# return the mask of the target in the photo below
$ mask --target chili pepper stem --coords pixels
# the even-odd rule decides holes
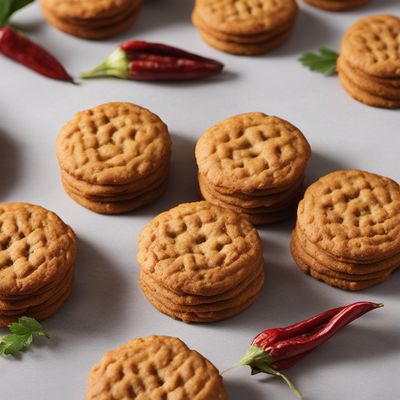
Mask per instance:
[[[115,77],[119,78],[124,79],[128,78],[129,74],[129,60],[126,52],[119,48],[115,49],[103,63],[89,71],[83,73],[79,76],[84,79],[92,78],[109,77]]]

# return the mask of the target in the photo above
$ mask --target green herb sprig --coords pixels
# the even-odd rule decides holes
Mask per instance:
[[[8,326],[11,333],[9,335],[5,336],[0,339],[0,356],[14,355],[19,352],[23,351],[33,343],[34,334],[48,338],[49,338],[47,333],[39,322],[32,318],[26,317],[22,317],[18,319],[18,322],[12,323]]]
[[[35,0],[0,0],[0,27],[5,26],[8,22],[8,21],[12,14],[13,14],[20,9],[33,2]]]
[[[325,75],[333,75],[337,72],[336,68],[336,64],[339,54],[336,52],[326,48],[322,48],[317,52],[309,52],[302,55],[299,59],[300,62],[311,70]]]

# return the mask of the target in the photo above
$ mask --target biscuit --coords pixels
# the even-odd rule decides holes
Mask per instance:
[[[142,179],[139,179],[127,184],[99,185],[86,183],[85,181],[79,180],[76,179],[61,169],[61,178],[67,185],[85,197],[108,197],[129,194],[144,190],[155,183],[167,178],[169,174],[169,157],[166,163],[149,176]]]
[[[83,197],[90,201],[98,202],[102,203],[103,202],[111,202],[127,200],[132,200],[136,198],[140,197],[147,193],[155,190],[165,184],[168,178],[168,174],[166,176],[159,180],[149,185],[144,189],[127,193],[119,193],[114,195],[104,196],[84,195],[75,188],[65,181],[62,176],[61,181],[66,190],[66,191],[74,193],[75,195]]]
[[[307,239],[324,251],[340,260],[362,262],[380,261],[400,252],[400,189],[398,184],[391,179],[364,171],[356,170],[338,170],[321,178],[307,189],[298,209],[298,223]]]
[[[339,78],[342,86],[350,96],[359,101],[365,104],[370,106],[382,108],[395,109],[400,108],[400,100],[396,100],[375,95],[364,90],[359,86],[350,80],[347,75],[342,69],[339,73]]]
[[[148,204],[161,196],[167,188],[172,143],[167,127],[160,118],[148,110],[130,103],[108,103],[78,113],[62,129],[57,139],[57,156],[61,171],[61,180],[67,194],[80,205],[94,212],[105,214],[115,214],[129,212]]]
[[[107,399],[119,400],[169,398],[179,400],[227,400],[227,395],[222,378],[217,369],[205,358],[197,352],[188,348],[182,341],[176,338],[163,336],[152,336],[130,340],[124,345],[105,354],[101,361],[93,367],[88,377],[88,388],[84,400]]]
[[[155,298],[153,292],[146,292],[146,296],[150,303],[158,310],[174,319],[182,321],[186,323],[208,323],[220,321],[233,317],[239,314],[252,305],[256,301],[258,294],[255,296],[246,300],[244,303],[238,306],[220,311],[200,312],[187,312],[172,310],[169,308],[162,302]]]
[[[207,25],[216,30],[221,31],[227,34],[242,35],[255,35],[277,30],[289,20],[293,20],[298,12],[298,6],[294,0],[263,0],[259,1],[245,0],[197,0],[195,4],[195,11],[202,20],[207,22]]]
[[[302,271],[330,285],[349,290],[361,290],[382,282],[389,278],[392,272],[400,267],[400,186],[391,179],[360,170],[340,170],[329,174],[319,179],[308,188],[298,208],[296,227],[292,234],[291,251],[295,262]]]
[[[19,296],[27,293],[31,294],[60,277],[74,264],[76,253],[76,237],[72,229],[67,225],[54,213],[39,206],[25,203],[0,204],[0,297],[9,296]]]
[[[137,197],[125,200],[105,201],[94,201],[82,196],[78,195],[71,191],[65,186],[63,187],[68,195],[79,204],[88,209],[94,212],[104,214],[120,214],[133,211],[154,201],[163,195],[167,187],[168,182],[166,179],[160,186]]]
[[[362,274],[353,274],[352,267],[357,264],[348,264],[348,269],[349,273],[340,272],[333,270],[329,264],[322,264],[319,258],[320,254],[316,253],[310,254],[302,245],[295,233],[293,231],[291,247],[293,253],[294,252],[302,259],[304,263],[308,265],[308,268],[327,276],[339,279],[353,281],[368,281],[389,276],[400,264],[398,263],[393,266],[382,269],[376,272],[365,272]]]
[[[155,293],[167,299],[176,305],[185,305],[194,306],[225,301],[233,299],[241,293],[247,290],[248,286],[255,283],[255,280],[261,279],[264,274],[263,269],[263,264],[259,264],[262,266],[255,273],[244,281],[242,281],[232,289],[218,295],[212,296],[202,296],[178,294],[170,290],[157,282],[150,276],[142,271],[140,275],[140,282],[145,282],[148,287]]]
[[[291,246],[292,255],[296,263],[301,270],[305,273],[316,279],[324,282],[331,286],[337,287],[346,290],[356,291],[366,289],[377,284],[381,283],[387,279],[387,276],[385,275],[380,278],[373,279],[369,280],[359,281],[354,281],[336,278],[323,274],[309,267],[309,265],[299,255],[293,247]]]
[[[67,23],[55,17],[48,11],[44,7],[42,10],[44,16],[49,23],[59,30],[71,35],[86,39],[97,40],[115,36],[128,29],[137,19],[140,13],[141,7],[139,5],[127,15],[124,15],[118,22],[111,22],[102,26],[82,26],[82,24],[75,24]]]
[[[215,48],[221,51],[232,54],[236,55],[251,56],[260,55],[274,49],[279,46],[286,41],[289,37],[291,33],[292,29],[275,36],[269,40],[264,42],[252,43],[248,43],[244,44],[231,41],[223,41],[216,38],[203,30],[199,29],[199,33],[201,37],[206,43]]]
[[[397,268],[400,264],[400,253],[382,261],[367,263],[356,263],[341,261],[333,257],[322,251],[314,244],[305,237],[300,228],[296,225],[296,229],[293,231],[292,238],[296,245],[306,253],[313,257],[316,263],[330,269],[332,271],[340,276],[351,275],[354,280],[369,278],[373,278],[372,274],[378,274],[380,275],[387,270]]]
[[[371,95],[386,99],[391,99],[400,102],[400,86],[394,88],[391,84],[384,83],[380,80],[370,77],[367,78],[358,71],[352,68],[343,58],[344,57],[339,57],[337,64],[338,69],[342,75],[344,73],[345,78],[363,91]],[[399,83],[400,85],[400,78]]]
[[[349,65],[362,71],[370,75],[382,78],[400,78],[400,54],[398,50],[400,41],[400,19],[389,15],[365,17],[354,24],[346,31],[341,44],[340,53]]]
[[[87,0],[83,1],[69,0],[41,0],[42,7],[52,11],[58,18],[73,19],[79,19],[106,18],[119,14],[121,10],[124,10],[129,7],[133,0]]]
[[[192,21],[203,40],[211,46],[226,53],[252,56],[266,53],[286,41],[291,33],[298,14],[298,6],[294,0],[262,0],[258,1],[248,0],[197,0],[195,4],[195,8],[192,15]]]
[[[292,187],[286,191],[275,194],[264,196],[266,197],[254,197],[240,193],[236,193],[229,195],[222,193],[220,193],[216,187],[211,185],[199,174],[198,176],[199,186],[209,193],[215,198],[219,199],[220,201],[228,204],[246,209],[250,212],[252,210],[269,211],[273,211],[285,209],[287,205],[293,203],[293,199],[298,199],[303,193],[304,178],[302,177],[298,182],[294,183]]]
[[[76,179],[95,184],[105,185],[129,183],[148,176],[164,164],[171,151],[171,141],[167,127],[160,118],[148,110],[130,103],[106,103],[91,109],[77,113],[74,118],[63,127],[57,139],[57,157],[61,168]]]
[[[248,113],[234,116],[216,124],[205,132],[198,141],[195,152],[199,171],[213,186],[224,187],[228,193],[240,192],[246,194],[250,194],[254,191],[293,185],[303,173],[311,153],[310,147],[304,136],[295,126],[280,118],[260,113]]]
[[[368,3],[369,0],[303,0],[307,3],[313,6],[324,10],[333,11],[344,11],[354,9],[362,6]]]
[[[157,216],[142,231],[138,239],[138,262],[142,270],[156,281],[162,284],[177,293],[210,296],[221,294],[232,288],[251,275],[257,266],[255,262],[262,256],[262,244],[257,232],[247,219],[229,210],[219,208],[203,201],[192,203],[182,204]]]
[[[284,33],[290,30],[294,23],[292,20],[279,27],[275,30],[264,33],[249,35],[243,35],[227,34],[219,30],[213,28],[207,25],[196,12],[193,12],[192,17],[192,21],[195,27],[200,30],[220,41],[227,42],[232,42],[240,44],[251,44],[264,43],[272,38]]]
[[[164,305],[165,307],[174,312],[185,313],[200,313],[221,312],[230,309],[239,308],[250,299],[256,298],[263,286],[264,282],[264,272],[261,268],[262,272],[258,275],[257,279],[253,280],[245,289],[245,290],[234,297],[229,299],[216,302],[209,302],[202,304],[192,305],[180,304],[176,304],[174,299],[170,299],[166,296],[162,296],[157,290],[154,290],[154,286],[150,286],[145,279],[145,275],[141,276],[140,284],[142,289],[147,297],[151,297],[156,301]]]

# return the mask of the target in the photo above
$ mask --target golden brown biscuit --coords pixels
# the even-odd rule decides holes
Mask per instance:
[[[209,302],[202,304],[193,305],[181,304],[175,304],[175,299],[171,299],[161,294],[154,285],[151,285],[151,281],[147,282],[144,274],[141,275],[140,280],[140,285],[146,296],[150,295],[153,299],[162,304],[170,310],[175,312],[184,313],[197,313],[220,312],[224,311],[227,309],[240,308],[243,304],[247,303],[250,298],[256,298],[263,286],[264,282],[264,270],[261,268],[261,272],[256,279],[251,282],[245,289],[234,297],[229,299],[216,302]]]
[[[295,242],[296,246],[300,248],[314,259],[316,264],[327,268],[336,273],[338,277],[351,276],[353,280],[366,279],[364,278],[371,279],[376,275],[381,276],[389,270],[392,270],[400,266],[400,252],[389,258],[378,262],[364,263],[358,263],[341,261],[331,256],[320,249],[314,244],[308,240],[297,225],[292,234],[292,240]],[[326,271],[321,269],[321,272],[327,273]]]
[[[42,8],[43,14],[48,22],[55,27],[60,30],[71,35],[86,39],[97,40],[115,36],[126,30],[135,22],[139,15],[142,7],[139,4],[134,10],[129,12],[129,14],[121,16],[119,21],[110,21],[110,23],[104,23],[104,25],[99,25],[91,26],[87,24],[85,25],[67,22],[56,17],[50,12],[46,8]]]
[[[350,79],[347,75],[343,70],[339,70],[339,78],[342,86],[349,95],[355,99],[365,104],[370,106],[382,108],[395,109],[400,108],[400,100],[396,100],[375,95],[364,90]]]
[[[167,398],[178,400],[227,400],[227,395],[222,378],[217,369],[205,358],[195,351],[188,348],[183,342],[176,338],[163,336],[152,336],[131,340],[122,346],[105,354],[101,361],[92,369],[88,377],[88,389],[84,400],[123,400]]]
[[[370,75],[382,78],[400,78],[400,54],[398,50],[400,43],[400,18],[388,15],[381,16],[371,16],[363,18],[351,26],[343,37],[340,50],[340,54],[351,66],[360,70]]]
[[[286,31],[275,36],[274,36],[269,40],[264,42],[254,43],[248,43],[244,44],[231,41],[224,41],[220,40],[203,30],[199,29],[199,33],[202,38],[206,43],[215,48],[221,51],[235,55],[252,56],[260,55],[272,50],[279,46],[286,41],[289,37],[292,31],[291,28]]]
[[[359,71],[353,68],[345,61],[343,57],[339,57],[337,64],[338,71],[344,74],[348,81],[350,81],[362,90],[374,96],[377,96],[384,99],[392,99],[400,102],[400,78],[398,81],[399,86],[395,87],[389,83],[383,82],[383,79],[378,80],[373,77],[367,77]]]
[[[340,260],[370,263],[388,258],[400,252],[400,186],[391,179],[364,171],[356,170],[339,170],[320,178],[307,189],[298,209],[298,224],[306,237],[310,241],[323,251]]]
[[[107,18],[115,16],[129,8],[132,3],[137,3],[137,0],[87,0],[83,1],[69,0],[41,0],[42,7],[54,13],[58,18],[71,19],[87,19],[89,20],[95,18]]]
[[[210,296],[221,294],[234,287],[240,282],[252,275],[257,267],[256,261],[262,256],[262,244],[257,232],[247,219],[231,211],[214,206],[206,202],[182,204],[157,216],[142,231],[138,240],[138,261],[141,269],[155,280],[177,293]]]
[[[240,35],[255,35],[277,30],[288,21],[293,20],[297,14],[298,10],[298,6],[294,0],[262,0],[258,1],[248,0],[197,0],[195,4],[195,11],[200,18],[207,23],[209,27],[227,34]]]
[[[76,237],[71,228],[67,225],[54,213],[39,206],[25,203],[0,204],[0,296],[4,297],[31,294],[54,281],[68,271],[74,263],[76,252]]]
[[[80,205],[94,212],[102,214],[120,214],[133,211],[154,201],[163,195],[166,190],[168,184],[168,180],[164,180],[158,187],[132,199],[111,201],[112,202],[102,201],[94,201],[82,196],[76,194],[68,189],[65,185],[64,188],[67,194]]]
[[[148,110],[130,103],[107,103],[97,107],[77,113],[73,119],[67,123],[61,131],[57,139],[57,156],[61,169],[79,180],[99,185],[125,184],[147,177],[164,165],[171,152],[171,141],[167,127],[160,118]]]
[[[218,123],[206,131],[199,140],[196,146],[196,158],[200,173],[213,186],[225,189],[225,193],[238,193],[251,194],[255,191],[291,186],[296,183],[303,174],[311,153],[310,147],[304,136],[295,126],[280,118],[260,113],[248,113],[234,116]]]
[[[248,288],[248,286],[254,284],[255,280],[261,279],[264,274],[263,270],[264,268],[263,264],[260,264],[260,268],[251,276],[249,276],[246,280],[242,281],[232,289],[218,295],[212,296],[182,295],[172,291],[155,281],[151,276],[141,271],[140,277],[140,281],[144,281],[151,290],[155,293],[159,293],[161,297],[167,298],[168,300],[176,305],[187,305],[194,306],[198,305],[225,301],[233,299]]]

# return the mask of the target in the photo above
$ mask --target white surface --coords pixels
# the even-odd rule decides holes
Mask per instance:
[[[75,86],[46,79],[0,56],[0,202],[23,201],[36,203],[53,210],[72,226],[79,238],[76,287],[72,298],[55,316],[43,323],[52,337],[16,359],[0,359],[1,400],[62,400],[83,399],[86,388],[86,374],[105,352],[134,337],[156,334],[177,336],[206,356],[222,371],[240,359],[254,335],[265,328],[287,325],[326,309],[360,300],[384,301],[386,308],[367,314],[288,372],[308,400],[394,400],[400,397],[400,344],[400,272],[396,273],[385,283],[365,291],[351,293],[332,288],[301,273],[292,261],[288,247],[292,223],[287,223],[260,229],[265,248],[266,284],[256,304],[239,316],[223,322],[205,325],[189,325],[173,320],[154,309],[143,296],[138,285],[138,267],[136,261],[136,237],[146,222],[157,214],[182,202],[197,200],[196,171],[193,151],[196,140],[205,129],[222,119],[241,112],[261,111],[286,118],[302,130],[314,149],[308,172],[308,181],[338,168],[361,168],[400,180],[399,158],[400,136],[400,112],[370,108],[355,101],[344,93],[335,77],[326,78],[302,68],[297,59],[302,52],[325,46],[337,49],[342,33],[348,25],[363,15],[383,13],[400,13],[399,0],[371,0],[371,5],[357,11],[339,14],[324,12],[303,5],[296,28],[289,42],[270,54],[255,58],[241,58],[220,53],[206,46],[198,37],[190,22],[192,0],[147,0],[138,24],[122,36],[103,42],[89,42],[66,35],[44,24],[37,4],[22,12],[14,21],[30,26],[30,37],[54,52],[74,76],[98,64],[120,41],[133,38],[165,42],[226,62],[226,74],[208,81],[176,84],[141,83],[113,80],[86,81]],[[162,200],[131,215],[107,217],[95,214],[75,204],[64,192],[60,184],[54,144],[58,131],[75,112],[108,101],[130,101],[146,107],[158,114],[169,126],[174,141],[172,179],[167,193]],[[289,389],[278,379],[251,375],[246,367],[225,375],[230,400],[294,399]]]

